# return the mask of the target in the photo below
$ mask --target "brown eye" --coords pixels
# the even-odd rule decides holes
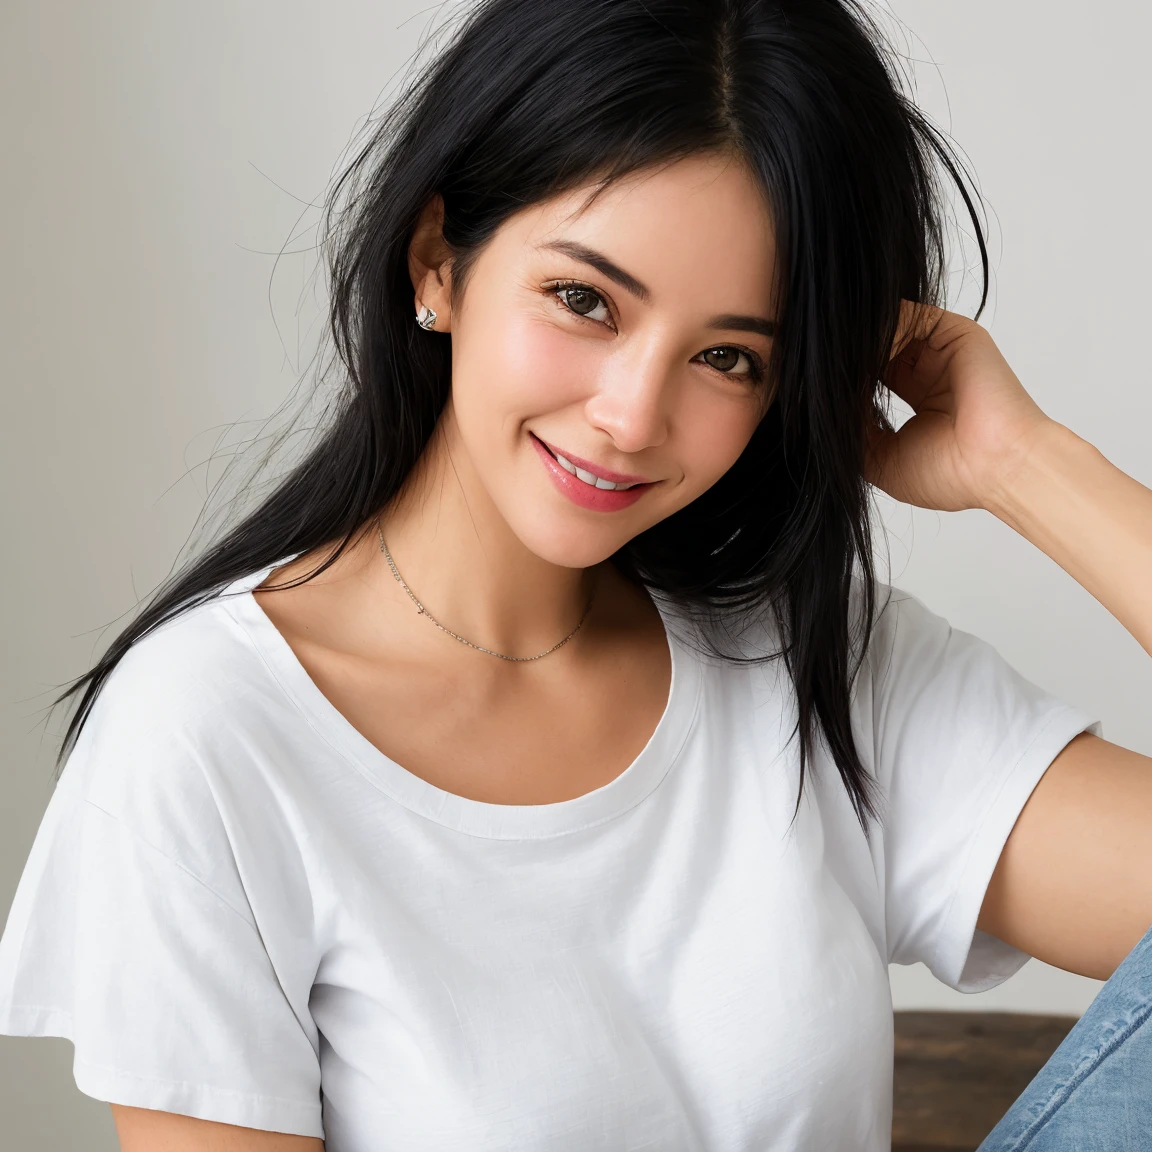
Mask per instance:
[[[585,316],[594,311],[602,302],[597,294],[585,288],[572,286],[562,289],[565,303],[570,309],[580,315]]]
[[[760,384],[764,377],[764,367],[759,357],[739,347],[719,346],[701,352],[697,358],[711,368],[735,379],[741,379],[754,384]],[[744,370],[735,371],[741,360],[747,361]]]
[[[723,347],[707,350],[702,354],[709,366],[723,372],[730,372],[738,363],[742,353],[736,349]]]

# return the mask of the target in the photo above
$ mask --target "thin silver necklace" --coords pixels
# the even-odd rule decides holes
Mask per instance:
[[[590,597],[588,604],[580,620],[572,631],[560,641],[547,650],[534,656],[523,657],[509,656],[475,644],[439,623],[416,597],[403,579],[387,547],[379,521],[376,525],[380,541],[381,548],[393,575],[416,606],[419,614],[426,616],[436,627],[461,643],[480,652],[511,662],[528,662],[538,660],[557,650],[569,642],[580,629],[589,615],[594,597]]]

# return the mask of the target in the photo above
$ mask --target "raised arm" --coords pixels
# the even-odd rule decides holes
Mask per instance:
[[[887,383],[916,413],[897,433],[874,432],[870,478],[893,497],[919,506],[944,510],[984,507],[1040,548],[1097,598],[1152,656],[1152,492],[1111,464],[1092,446],[1046,416],[1031,399],[983,327],[948,312],[907,310],[907,326],[918,333],[892,361]],[[1053,965],[1093,977],[1106,979],[1152,924],[1152,759],[1086,734],[1074,739],[1049,767],[1017,820],[989,885],[979,920],[980,928]]]
[[[1047,962],[1090,976],[1106,979],[1152,923],[1152,759],[1085,734],[1071,743],[1048,770],[1025,807],[1004,850],[985,899],[979,926]],[[1050,556],[1093,594],[1152,655],[1152,492],[1113,466],[1093,447],[1063,427],[1050,422],[1039,429],[1026,456],[987,506],[998,516]]]

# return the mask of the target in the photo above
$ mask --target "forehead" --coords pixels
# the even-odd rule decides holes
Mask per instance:
[[[690,297],[709,297],[709,308],[767,306],[772,290],[775,259],[771,214],[764,193],[744,164],[735,158],[708,155],[692,157],[628,175],[603,188],[591,183],[521,211],[507,223],[510,245],[524,260],[551,252],[547,245],[558,240],[577,241],[602,253],[651,288],[653,305]]]

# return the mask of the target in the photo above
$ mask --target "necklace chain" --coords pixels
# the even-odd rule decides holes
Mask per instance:
[[[427,617],[436,627],[461,643],[480,652],[511,662],[528,662],[538,660],[557,650],[569,642],[582,627],[590,612],[593,598],[591,597],[580,620],[571,632],[551,648],[534,656],[523,657],[509,656],[475,644],[439,623],[416,597],[403,579],[387,547],[379,521],[376,525],[382,551],[394,577],[418,609],[418,613]]]

